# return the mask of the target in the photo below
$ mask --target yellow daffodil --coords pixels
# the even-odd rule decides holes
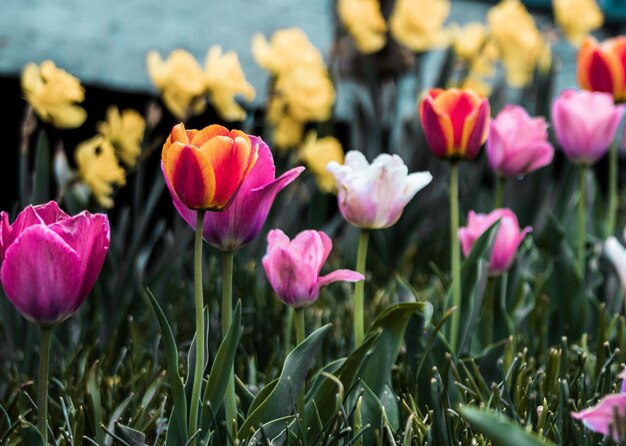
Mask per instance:
[[[337,11],[340,19],[354,40],[359,51],[366,54],[376,52],[383,48],[386,42],[386,36],[387,26],[380,9],[380,4],[378,0],[338,0],[337,5]]]
[[[141,115],[134,110],[127,109],[120,113],[117,107],[113,106],[107,110],[106,116],[106,120],[97,124],[98,133],[111,143],[118,158],[129,168],[134,167],[141,152],[141,143],[143,139],[145,130],[145,121]]]
[[[76,149],[75,154],[75,158],[78,168],[78,177],[88,186],[96,200],[102,207],[107,208],[113,207],[113,201],[111,197],[114,185],[121,186],[125,184],[125,174],[124,170],[118,163],[113,147],[110,142],[100,135],[94,137],[79,144]]]
[[[175,117],[182,120],[192,115],[203,113],[206,105],[203,95],[205,91],[205,85],[202,69],[193,56],[184,50],[179,49],[172,52],[165,62],[156,51],[149,52],[146,59],[148,73],[153,83],[160,91],[164,104]]]
[[[553,6],[555,21],[563,31],[567,39],[574,45],[578,47],[589,34],[592,31],[601,27],[604,20],[603,14],[595,0],[553,0]]]
[[[447,45],[448,41],[447,33],[442,28],[444,23],[450,12],[450,0],[397,0],[390,19],[390,29],[393,36],[398,42],[415,52],[421,52]]]
[[[487,39],[488,33],[487,29],[482,23],[476,22],[471,22],[462,27],[456,27],[452,28],[452,48],[455,54],[461,59],[468,61],[472,60],[478,56]]]
[[[21,76],[21,85],[26,101],[30,104],[37,115],[44,121],[49,123],[58,128],[76,128],[83,124],[87,116],[86,110],[76,104],[84,101],[85,92],[78,79],[55,65],[52,61],[46,60],[39,66],[33,63],[26,64]]]
[[[295,147],[302,141],[304,130],[304,123],[294,118],[288,114],[281,114],[273,124],[273,130],[272,137],[273,146],[279,150],[283,150]]]
[[[491,8],[486,16],[490,30],[491,36],[499,49],[500,55],[505,68],[507,82],[514,87],[522,87],[526,85],[532,80],[536,67],[543,68],[550,65],[551,55],[549,46],[537,28],[533,18],[519,0],[502,0],[499,4]]]
[[[288,74],[278,77],[275,87],[275,93],[284,98],[289,114],[296,119],[304,122],[309,121],[323,121],[329,119],[335,99],[335,91],[332,83],[329,78],[325,68],[302,67],[294,70]]]
[[[240,121],[246,118],[246,112],[235,100],[236,96],[241,95],[248,101],[254,100],[255,94],[255,90],[253,86],[245,80],[245,76],[240,64],[237,54],[233,50],[222,54],[222,48],[217,45],[210,47],[206,57],[204,72],[205,80],[205,84],[210,96],[213,105],[222,119],[229,121]]]
[[[318,139],[315,132],[310,132],[307,136],[303,145],[299,153],[299,157],[307,166],[310,171],[314,174],[317,184],[321,191],[328,193],[335,191],[336,185],[334,176],[326,170],[327,163],[334,161],[342,165],[344,161],[344,152],[340,142],[336,138],[328,136]]]
[[[297,67],[310,66],[323,66],[324,64],[321,54],[318,49],[313,46],[306,35],[301,29],[294,28],[276,30],[269,42],[261,33],[255,34],[252,39],[252,54],[257,64],[274,75],[278,75],[282,73],[290,71]]]

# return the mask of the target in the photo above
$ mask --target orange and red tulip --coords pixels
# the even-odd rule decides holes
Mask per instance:
[[[602,92],[611,94],[616,101],[626,101],[626,35],[608,39],[600,43],[592,37],[586,39],[579,50],[577,58],[577,77],[579,86],[585,90]]]
[[[258,155],[258,144],[252,145],[249,136],[240,130],[229,130],[219,125],[211,125],[201,130],[186,130],[182,122],[173,128],[163,147],[162,154],[162,168],[170,193],[191,210],[201,210],[221,211],[227,208],[234,198],[242,183],[256,162]]]
[[[445,158],[463,158],[472,159],[476,157],[479,152],[480,148],[487,138],[490,109],[488,100],[482,97],[472,90],[451,88],[446,90],[440,89],[430,89],[420,104],[420,113],[422,125],[426,138],[431,150],[435,156]]]

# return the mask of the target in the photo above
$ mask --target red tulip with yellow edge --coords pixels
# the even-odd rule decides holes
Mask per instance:
[[[173,128],[163,147],[162,154],[162,168],[170,193],[189,208],[195,210],[221,211],[227,208],[235,196],[242,183],[256,162],[258,155],[258,145],[253,146],[248,135],[239,130],[229,130],[219,125],[210,125],[201,130],[186,130],[182,122]]]
[[[619,36],[614,38],[607,39],[600,43],[592,37],[586,39],[579,50],[577,58],[577,75],[578,83],[582,89],[608,93],[612,95],[616,101],[626,101],[626,36]]]
[[[480,148],[487,138],[490,109],[488,100],[472,90],[452,88],[447,90],[439,89],[430,89],[420,104],[420,113],[422,125],[429,147],[435,156],[443,158],[472,159],[476,157],[479,152]]]

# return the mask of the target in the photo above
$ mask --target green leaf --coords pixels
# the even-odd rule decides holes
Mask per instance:
[[[362,393],[362,403],[360,408],[361,418],[361,424],[365,430],[362,439],[364,445],[377,445],[376,439],[379,438],[382,432],[383,424],[383,416],[382,409],[383,405],[377,395],[368,387],[366,383],[362,382],[359,388]]]
[[[21,427],[20,432],[22,439],[22,444],[30,446],[47,446],[42,435],[38,430],[36,426],[22,418],[20,419]]]
[[[476,408],[466,406],[459,409],[461,416],[474,428],[493,441],[496,446],[542,446],[553,445],[555,444],[532,433],[528,432],[509,418],[501,414],[497,414],[488,410],[480,410]]]
[[[265,444],[278,445],[284,443],[288,426],[292,425],[295,419],[295,415],[291,415],[276,419],[262,425],[255,433],[250,440],[249,444],[253,445],[256,444],[260,445]]]
[[[87,375],[87,389],[93,412],[93,416],[94,428],[96,432],[96,440],[101,446],[104,442],[104,433],[100,426],[103,420],[100,387],[97,377],[97,367],[98,363],[96,362],[89,371]]]
[[[390,373],[401,347],[407,325],[411,316],[415,313],[421,313],[428,323],[432,315],[433,309],[431,304],[427,302],[411,302],[397,304],[388,308],[378,316],[369,329],[368,335],[372,335],[375,331],[382,330],[381,334],[362,374],[362,379],[373,392],[379,397],[382,393],[386,384],[390,379]]]
[[[158,323],[164,344],[166,361],[167,375],[171,388],[174,405],[174,409],[171,414],[176,417],[176,422],[177,432],[172,436],[171,431],[174,426],[170,421],[167,439],[176,438],[181,441],[180,446],[184,445],[187,439],[187,405],[183,382],[179,374],[178,359],[178,352],[175,340],[170,326],[161,308],[150,290],[146,289],[149,302]],[[180,445],[176,442],[166,443],[169,446]]]
[[[241,301],[238,301],[235,307],[231,323],[227,333],[220,346],[213,362],[203,397],[203,405],[210,404],[211,410],[216,413],[222,402],[227,386],[230,373],[232,369],[237,349],[242,332],[241,321]],[[200,427],[204,432],[208,432],[212,419],[208,410],[203,410]]]
[[[47,202],[50,197],[49,193],[50,171],[50,156],[49,143],[45,131],[41,130],[38,134],[37,138],[35,158],[35,171],[33,177],[33,190],[31,200],[31,204],[41,204]]]
[[[143,433],[129,427],[123,425],[119,423],[115,423],[114,432],[119,438],[127,443],[131,446],[145,446],[146,442],[146,437]]]
[[[116,424],[117,420],[121,418],[124,412],[134,397],[134,394],[131,393],[115,410],[112,415],[107,426],[107,431],[114,431],[117,435]],[[109,446],[113,444],[113,439],[110,435],[105,438],[105,446]]]
[[[298,394],[304,385],[307,373],[313,365],[315,358],[315,354],[323,340],[330,330],[331,325],[329,324],[315,331],[291,352],[286,359],[280,376],[273,390],[262,403],[257,405],[253,403],[248,416],[238,432],[238,438],[246,438],[251,429],[257,428],[263,424],[275,419],[292,414]]]

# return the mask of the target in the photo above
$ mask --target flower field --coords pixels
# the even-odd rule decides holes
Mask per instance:
[[[318,49],[300,27],[282,27],[269,34],[251,32],[250,49],[268,88],[260,98],[237,53],[222,43],[207,47],[204,60],[182,48],[145,53],[145,68],[153,86],[152,95],[115,92],[87,84],[51,59],[30,61],[10,87],[19,90],[19,106],[8,114],[6,160],[9,169],[0,222],[0,446],[455,445],[626,445],[626,177],[623,173],[626,144],[626,28],[612,9],[593,0],[553,0],[547,16],[519,0],[494,1],[481,22],[455,23],[448,18],[455,3],[447,0],[336,0],[333,47]],[[560,88],[556,80],[564,68],[557,47],[576,54],[576,88]]]

